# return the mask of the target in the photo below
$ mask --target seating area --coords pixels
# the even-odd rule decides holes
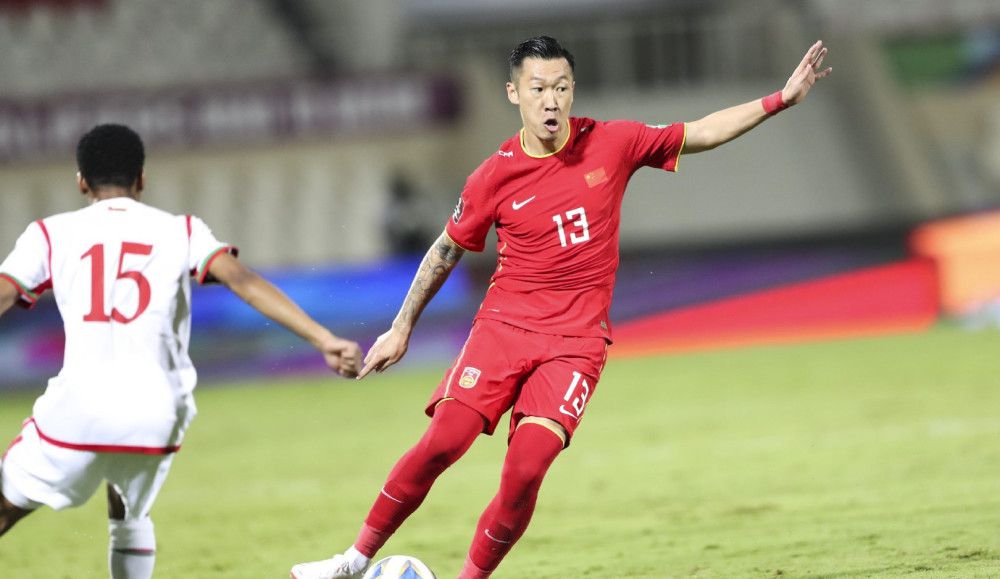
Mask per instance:
[[[0,0],[0,11],[11,12],[20,12],[24,13],[43,6],[66,10],[101,8],[106,4],[106,0]]]
[[[308,66],[308,57],[272,13],[269,3],[258,0],[178,0],[167,2],[155,0],[0,0],[0,79],[0,97],[23,97],[79,91],[207,84],[301,76]]]

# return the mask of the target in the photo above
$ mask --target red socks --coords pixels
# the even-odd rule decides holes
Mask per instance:
[[[409,515],[413,513],[423,501],[437,477],[464,454],[484,428],[484,418],[475,410],[457,401],[443,402],[436,410],[428,429],[418,443],[403,456],[394,467],[368,515],[355,543],[355,548],[371,559]]]
[[[481,579],[489,576],[525,531],[533,513],[540,486],[548,469],[563,447],[562,440],[547,428],[530,422],[518,428],[511,440],[504,463],[499,491],[480,518],[470,550],[468,559],[458,579]]]
[[[354,546],[363,555],[372,559],[407,517],[418,508],[438,476],[465,453],[483,429],[483,417],[476,411],[455,400],[439,406],[425,435],[395,465],[362,526]],[[504,463],[499,491],[481,516],[466,563],[458,579],[487,579],[525,531],[533,513],[540,486],[547,471],[563,447],[562,440],[547,428],[530,422],[517,429],[511,440]]]
[[[471,561],[471,559],[467,558],[462,569],[458,575],[458,579],[489,579],[491,572],[481,569]]]

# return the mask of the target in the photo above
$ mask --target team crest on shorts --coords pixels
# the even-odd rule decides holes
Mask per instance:
[[[459,386],[469,389],[475,386],[481,374],[480,370],[476,368],[468,366],[464,368],[462,373],[458,382]]]

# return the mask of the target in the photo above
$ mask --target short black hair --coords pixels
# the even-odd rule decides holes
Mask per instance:
[[[102,124],[94,127],[83,136],[78,143],[76,153],[78,170],[91,190],[109,186],[127,188],[131,188],[142,174],[145,158],[144,144],[138,134],[129,127],[119,124]]]
[[[551,60],[561,58],[566,58],[572,72],[575,68],[575,60],[571,53],[560,45],[556,39],[545,35],[533,37],[522,42],[511,52],[508,61],[511,81],[514,82],[523,62],[527,58],[537,58],[545,60]]]

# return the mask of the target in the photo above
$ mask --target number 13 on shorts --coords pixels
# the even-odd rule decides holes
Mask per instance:
[[[584,379],[580,372],[573,371],[573,376],[564,396],[564,403],[560,407],[558,411],[578,421],[585,408],[591,389],[585,377]]]

